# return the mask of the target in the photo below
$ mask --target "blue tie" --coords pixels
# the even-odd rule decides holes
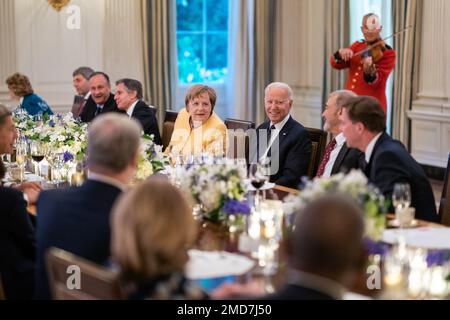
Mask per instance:
[[[96,116],[102,112],[103,106],[104,105],[97,105],[97,110],[96,108],[95,116]]]

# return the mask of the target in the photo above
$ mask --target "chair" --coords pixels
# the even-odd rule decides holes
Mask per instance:
[[[444,185],[439,209],[439,214],[441,217],[441,223],[447,226],[450,226],[450,188],[448,187],[450,178],[450,153],[449,155],[446,172],[445,175]]]
[[[166,110],[162,133],[163,150],[165,150],[169,144],[171,139],[172,134],[174,129],[174,125],[179,112]]]
[[[255,123],[250,121],[240,120],[228,118],[224,122],[228,130],[229,145],[228,152],[227,156],[232,159],[243,158],[245,157],[248,165],[249,162],[249,136],[247,130],[255,128]]]
[[[59,300],[99,300],[97,299],[113,300],[122,299],[123,296],[119,281],[118,273],[110,270],[63,250],[56,248],[50,248],[46,255],[47,269],[49,276],[49,284],[54,299]],[[73,282],[68,278],[76,276],[76,272],[69,269],[74,266],[79,267],[80,277],[79,281],[80,289],[70,289],[67,284]]]
[[[311,179],[315,177],[323,154],[326,147],[327,139],[327,133],[321,129],[309,128],[305,128],[307,131],[312,144],[312,150],[311,157],[308,170],[308,175]]]

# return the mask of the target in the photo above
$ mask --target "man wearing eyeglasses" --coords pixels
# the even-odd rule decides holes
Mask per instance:
[[[263,163],[270,162],[270,182],[280,185],[293,188],[297,188],[301,181],[301,177],[307,175],[311,154],[311,143],[306,130],[300,123],[294,120],[290,114],[293,102],[293,93],[291,88],[286,83],[276,82],[268,85],[265,91],[265,110],[268,120],[257,128],[257,150],[253,150],[252,154],[257,154],[258,158],[253,157],[253,161],[259,161]]]

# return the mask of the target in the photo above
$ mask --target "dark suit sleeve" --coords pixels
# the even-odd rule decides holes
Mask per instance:
[[[390,201],[392,198],[393,188],[395,183],[410,183],[411,179],[408,169],[405,165],[401,159],[394,151],[387,150],[380,153],[374,161],[371,170],[374,174],[372,176],[372,183],[377,186],[380,191],[385,197],[386,200]]]
[[[15,198],[11,209],[10,216],[10,231],[12,236],[17,244],[30,259],[35,259],[36,244],[35,237],[35,231],[31,223],[28,212],[26,208],[27,204],[23,197],[22,193],[18,192],[14,194]]]
[[[140,108],[133,113],[133,117],[137,119],[141,124],[145,133],[150,135],[154,134],[154,142],[158,145],[162,145],[162,140],[159,131],[157,120],[155,115],[155,111],[151,108],[147,106]]]
[[[282,171],[282,175],[275,181],[275,184],[295,188],[297,188],[301,181],[301,177],[307,175],[308,171],[309,164],[311,156],[311,142],[305,129],[303,129],[295,138],[294,144],[290,148],[287,155],[284,167],[279,169],[283,170]]]

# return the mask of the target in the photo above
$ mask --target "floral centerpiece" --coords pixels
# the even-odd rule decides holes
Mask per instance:
[[[289,196],[285,198],[285,210],[288,212],[293,212],[301,209],[313,200],[317,199],[330,193],[339,193],[347,195],[354,199],[361,207],[365,215],[366,229],[366,235],[370,238],[376,241],[381,239],[382,233],[385,228],[386,222],[386,214],[388,207],[383,195],[372,185],[368,183],[366,176],[359,170],[353,170],[346,175],[341,173],[327,178],[317,178],[307,182],[304,189],[300,192],[299,196]]]
[[[162,152],[162,146],[156,145],[153,141],[153,135],[145,135],[141,138],[141,142],[139,151],[138,168],[137,166],[136,176],[135,176],[137,180],[143,180],[155,173],[159,172],[164,170],[165,166],[169,164],[169,160],[167,156]]]
[[[81,161],[86,157],[87,141],[87,134],[88,124],[80,122],[74,119],[70,112],[65,115],[55,115],[49,116],[45,114],[42,117],[42,121],[35,121],[34,117],[27,115],[16,115],[15,120],[16,126],[22,136],[29,141],[40,141],[44,143],[47,150],[54,152],[59,152],[64,153],[64,160],[67,164],[73,161]],[[162,171],[169,162],[167,158],[162,152],[162,147],[154,144],[152,135],[143,135],[140,146],[138,164],[136,175],[136,180],[142,180],[157,172]]]
[[[40,141],[44,143],[48,149],[57,152],[63,152],[66,161],[75,160],[80,161],[84,159],[87,146],[87,139],[86,135],[87,129],[87,124],[79,122],[73,119],[72,114],[69,113],[63,116],[61,115],[44,115],[42,122],[39,123],[33,120],[33,117],[29,116],[24,116],[16,119],[16,126],[22,136],[26,137],[26,139]]]
[[[205,164],[194,165],[186,169],[181,180],[181,187],[189,193],[197,204],[201,206],[205,218],[215,223],[226,224],[231,220],[238,221],[242,221],[243,217],[251,212],[248,205],[244,200],[245,191],[243,170],[231,160],[223,159],[223,160]]]

